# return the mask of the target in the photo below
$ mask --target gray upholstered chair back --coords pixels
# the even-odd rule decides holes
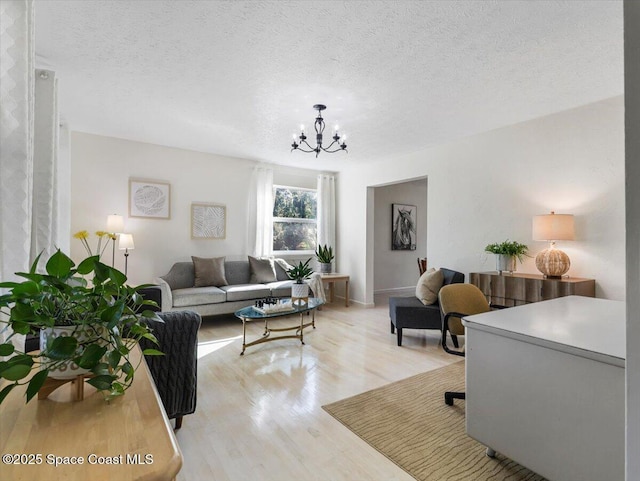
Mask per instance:
[[[456,283],[464,283],[465,277],[463,273],[445,268],[439,268],[443,274],[444,279],[443,286]]]

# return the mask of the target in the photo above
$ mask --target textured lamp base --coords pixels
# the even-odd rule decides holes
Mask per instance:
[[[537,254],[535,261],[537,269],[548,278],[560,278],[570,269],[570,260],[567,254],[560,250],[555,248],[548,248]]]

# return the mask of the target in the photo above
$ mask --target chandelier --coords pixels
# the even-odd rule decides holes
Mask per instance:
[[[304,125],[300,127],[301,131],[300,135],[293,134],[293,140],[291,151],[295,150],[299,150],[306,153],[310,153],[315,152],[317,158],[320,152],[334,153],[340,151],[348,152],[346,142],[346,135],[339,136],[338,126],[335,126],[331,144],[323,148],[323,134],[325,127],[325,123],[322,117],[322,111],[326,109],[326,105],[317,104],[312,107],[319,112],[318,113],[314,123],[314,127],[316,132],[316,144],[315,148],[308,143]],[[307,146],[309,150],[305,150],[303,146]]]

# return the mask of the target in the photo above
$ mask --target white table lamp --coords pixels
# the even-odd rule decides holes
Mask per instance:
[[[133,250],[135,247],[132,234],[121,233],[119,236],[119,243],[118,245],[120,250],[124,250],[125,262],[125,275],[127,275],[128,267],[128,262],[129,250]]]

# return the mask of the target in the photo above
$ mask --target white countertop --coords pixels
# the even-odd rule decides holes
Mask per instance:
[[[626,335],[625,302],[578,296],[569,296],[546,301],[465,317],[463,323],[467,329],[476,329],[558,350],[624,367],[626,355],[625,343]]]

